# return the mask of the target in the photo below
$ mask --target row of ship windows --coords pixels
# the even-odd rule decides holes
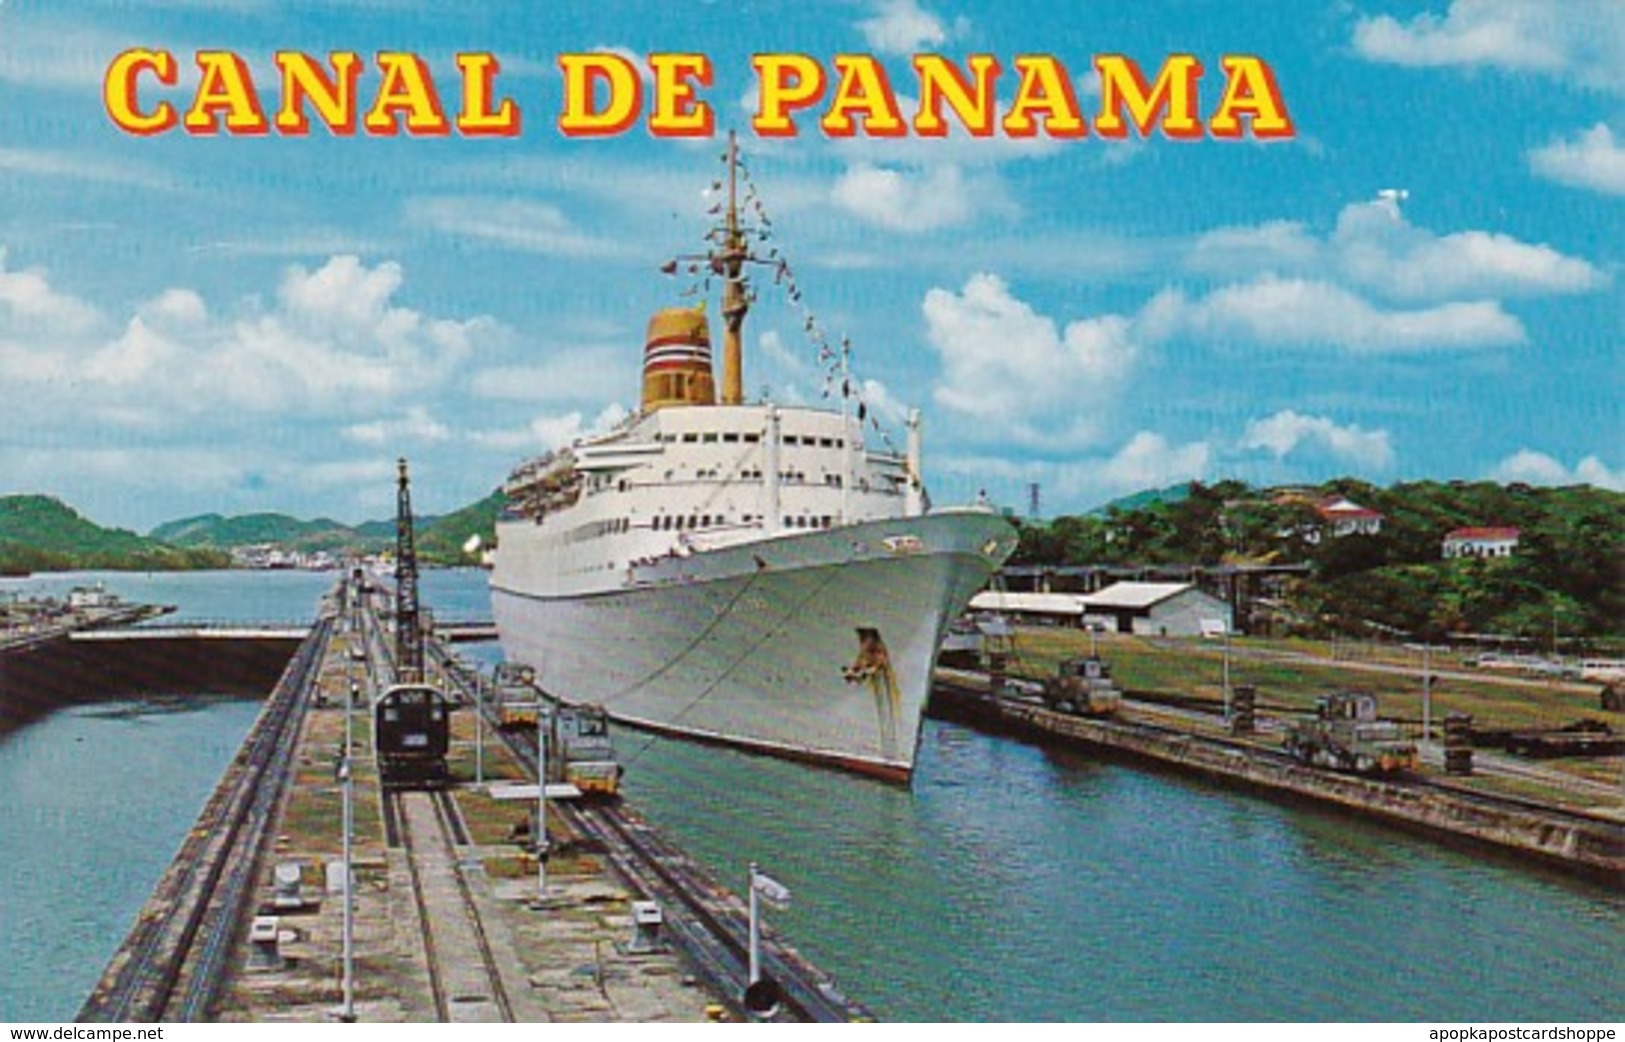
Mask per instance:
[[[808,479],[804,471],[785,471],[780,473],[780,480],[787,484],[806,484]],[[696,470],[694,480],[720,479],[721,468],[701,468]],[[762,479],[762,470],[753,468],[740,471],[738,476],[740,480],[751,481]],[[842,477],[838,474],[824,474],[822,484],[839,489],[842,485]],[[664,474],[664,480],[670,482],[677,479],[677,471],[668,469]],[[629,484],[624,478],[620,484],[620,491],[628,491]],[[868,490],[868,479],[862,479],[859,484],[864,492]]]
[[[624,533],[630,529],[630,521],[624,517],[579,525],[566,534],[564,541],[568,543],[586,541],[602,537],[606,535]]]
[[[671,432],[656,434],[656,441],[671,443],[737,443],[756,444],[762,440],[761,434],[757,432]],[[845,448],[845,439],[841,438],[786,434],[781,436],[780,441],[782,445],[829,448]]]
[[[611,479],[604,476],[594,476],[587,484],[587,491],[590,496],[606,491],[611,487]],[[784,484],[806,485],[809,481],[805,471],[781,471],[780,478]],[[721,468],[700,468],[695,471],[694,480],[700,481],[721,479]],[[822,477],[822,485],[838,489],[843,486],[843,475],[826,473]],[[758,481],[762,479],[762,470],[755,468],[739,471],[738,478],[744,481]],[[615,490],[624,493],[630,491],[634,483],[625,477],[614,482]],[[860,478],[857,483],[858,491],[866,493],[871,491],[871,484],[867,478]],[[666,470],[664,474],[664,482],[680,481],[677,470]],[[903,478],[891,475],[883,475],[885,479],[895,488],[901,485]]]
[[[651,527],[653,531],[691,530],[729,524],[726,515],[661,515],[652,520]],[[833,515],[811,516],[798,516],[786,515],[783,519],[784,528],[831,528],[834,523]],[[756,514],[743,514],[740,519],[740,524],[749,525],[756,521]]]

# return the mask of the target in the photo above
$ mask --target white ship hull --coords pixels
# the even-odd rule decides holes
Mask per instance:
[[[910,777],[936,650],[948,624],[1009,554],[1016,536],[1007,522],[988,511],[966,510],[861,522],[808,533],[790,533],[658,561],[601,590],[552,596],[544,559],[526,554],[527,525],[504,526],[492,586],[494,614],[507,656],[532,666],[544,691],[567,701],[601,704],[613,718],[642,727],[829,763],[901,781]]]

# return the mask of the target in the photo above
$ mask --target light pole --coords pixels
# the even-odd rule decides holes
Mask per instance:
[[[1407,648],[1420,651],[1422,655],[1422,742],[1424,746],[1428,743],[1431,733],[1431,690],[1432,686],[1431,657],[1431,644],[1425,641],[1420,644],[1406,644]]]
[[[354,912],[353,903],[352,837],[353,825],[353,783],[347,737],[347,748],[340,765],[340,776],[343,797],[342,828],[343,893],[342,918],[343,1003],[339,1019],[347,1024],[355,1021],[354,992],[353,925]]]
[[[538,706],[537,721],[537,775],[538,797],[538,825],[536,833],[538,869],[538,886],[537,901],[539,907],[547,901],[546,864],[549,848],[547,814],[547,729],[541,710]]]
[[[761,979],[760,966],[760,918],[758,884],[758,864],[753,861],[749,863],[748,908],[748,974],[747,985],[754,985]]]
[[[1430,643],[1423,643],[1423,697],[1422,701],[1423,723],[1423,744],[1429,743],[1431,736],[1431,689],[1432,685],[1431,662],[1431,647]]]
[[[476,707],[476,786],[483,788],[484,783],[483,760],[483,692],[484,688],[483,673],[475,671],[474,678],[474,684]]]
[[[345,739],[344,754],[347,761],[353,749],[353,711],[359,699],[360,691],[360,685],[357,679],[352,678],[349,684],[348,697],[345,708]]]
[[[788,907],[792,896],[790,890],[775,879],[760,871],[758,864],[753,861],[749,863],[748,896],[748,980],[743,999],[746,1010],[754,1016],[769,1018],[777,1013],[782,994],[780,986],[762,974],[760,946],[760,904],[764,900],[773,907],[783,909]]]
[[[1227,622],[1224,628],[1223,635],[1223,658],[1222,675],[1224,714],[1224,718],[1227,723],[1232,719],[1232,694],[1230,674],[1230,628]]]

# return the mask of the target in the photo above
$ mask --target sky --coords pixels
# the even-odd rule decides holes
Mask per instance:
[[[98,522],[141,530],[186,515],[270,510],[356,522],[392,513],[394,459],[411,459],[417,509],[443,513],[489,493],[522,458],[615,422],[636,404],[644,323],[656,308],[691,301],[692,278],[660,274],[667,258],[703,249],[724,131],[733,128],[801,299],[763,279],[746,330],[746,394],[823,405],[827,365],[804,331],[808,314],[833,343],[849,339],[856,386],[898,446],[907,408],[923,410],[927,482],[937,503],[966,502],[981,490],[1025,516],[1035,482],[1042,516],[1087,510],[1120,495],[1192,479],[1287,484],[1351,475],[1379,484],[1429,478],[1625,487],[1621,352],[1625,323],[1625,6],[1611,0],[1294,0],[1288,3],[876,0],[828,3],[548,4],[229,0],[0,0],[0,492],[55,494]],[[1065,64],[1091,128],[1101,99],[1094,55],[1124,53],[1152,75],[1172,53],[1200,59],[1199,112],[1209,117],[1223,89],[1222,56],[1248,53],[1268,62],[1297,133],[1290,140],[1124,139],[828,138],[812,108],[790,140],[754,135],[754,53],[871,54],[887,69],[906,118],[919,94],[910,55],[997,56],[1001,105],[1012,101],[1014,56],[1047,53]],[[450,111],[460,96],[455,54],[490,51],[502,63],[495,90],[520,106],[523,132],[500,138],[339,135],[130,135],[108,117],[101,86],[112,58],[131,47],[171,50],[182,71],[173,89],[144,82],[140,104],[191,104],[197,50],[228,49],[243,57],[268,110],[281,101],[274,52],[360,52],[363,105],[378,90],[377,51],[409,50],[425,58]],[[559,134],[561,52],[707,53],[717,138],[654,138],[643,123],[601,140]]]

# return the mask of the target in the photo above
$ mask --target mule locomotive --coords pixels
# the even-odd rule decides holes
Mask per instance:
[[[374,745],[382,786],[393,789],[441,787],[448,781],[447,755],[450,737],[451,705],[445,693],[427,683],[404,683],[391,686],[373,703]]]

